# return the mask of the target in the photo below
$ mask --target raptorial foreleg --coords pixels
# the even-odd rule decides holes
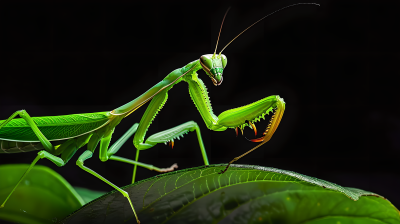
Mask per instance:
[[[237,133],[237,127],[241,127],[241,129],[247,124],[245,123],[247,120],[257,136],[257,132],[254,124],[253,123],[260,120],[261,116],[263,119],[266,113],[271,110],[275,110],[265,131],[264,132],[262,137],[255,139],[249,141],[256,142],[261,142],[260,144],[243,154],[239,156],[234,158],[220,174],[224,173],[229,167],[232,163],[238,160],[256,149],[270,140],[279,125],[283,115],[285,108],[285,103],[281,97],[277,96],[270,96],[251,104],[241,107],[226,111],[219,115],[219,119],[218,123],[228,127],[235,128]]]
[[[144,150],[152,147],[158,143],[149,141],[144,142],[145,135],[152,121],[161,109],[165,103],[168,97],[167,93],[169,89],[167,88],[158,93],[151,101],[144,114],[141,120],[136,134],[133,141],[134,144],[137,149],[136,154],[135,161],[138,161],[139,157],[140,150]],[[133,173],[132,182],[134,182],[137,169],[137,165],[135,164]],[[178,166],[174,164],[166,171],[171,171]]]

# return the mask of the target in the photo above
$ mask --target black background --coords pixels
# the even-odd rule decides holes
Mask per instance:
[[[290,170],[336,183],[343,186],[359,188],[380,194],[389,199],[395,206],[400,207],[400,173],[399,169],[400,147],[400,115],[398,85],[394,78],[399,75],[398,13],[398,7],[390,3],[367,1],[316,1],[322,6],[302,5],[289,8],[272,15],[243,34],[223,52],[229,58],[222,85],[216,88],[202,70],[199,75],[207,86],[215,114],[256,101],[270,95],[280,95],[286,102],[286,109],[282,122],[270,142],[236,163],[258,165]],[[265,15],[298,1],[275,0],[271,1],[174,1],[139,3],[135,1],[102,2],[96,1],[49,2],[45,1],[4,3],[0,7],[1,22],[0,119],[6,119],[15,111],[25,109],[32,117],[110,111],[136,98],[165,77],[170,71],[182,67],[204,54],[213,53],[223,15],[228,7],[232,7],[225,21],[220,39],[219,50],[245,28]],[[199,123],[210,164],[226,163],[256,145],[240,136],[236,138],[232,128],[222,133],[208,130],[188,93],[187,83],[182,82],[171,90],[166,104],[150,126],[147,136],[191,120]],[[176,162],[180,169],[201,166],[203,162],[195,133],[189,133],[171,149],[163,143],[140,153],[140,161],[160,167],[167,167]],[[110,186],[77,167],[74,162],[85,149],[80,149],[66,166],[59,168],[48,160],[40,160],[38,164],[49,166],[63,176],[71,185],[106,191],[113,190]],[[130,184],[133,166],[115,161],[101,162],[96,154],[84,163],[118,186]],[[135,123],[139,122],[145,110],[145,105],[122,121],[114,133],[112,143]],[[31,163],[38,152],[0,155],[0,164],[15,163]],[[130,139],[116,155],[133,159],[136,150]],[[137,181],[159,174],[138,167]],[[256,124],[260,133],[265,129],[267,121]],[[246,128],[244,135],[249,138],[255,136],[250,128]]]

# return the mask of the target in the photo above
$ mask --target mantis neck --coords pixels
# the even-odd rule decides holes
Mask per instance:
[[[117,108],[110,112],[110,115],[122,115],[125,117],[127,116],[146,103],[152,99],[153,97],[166,88],[172,88],[172,86],[178,83],[182,80],[182,76],[186,75],[190,75],[194,72],[198,71],[201,67],[198,59],[189,63],[185,66],[181,68],[177,69],[173,71],[169,74],[161,81],[152,87],[144,93],[135,99],[128,103],[122,106]]]

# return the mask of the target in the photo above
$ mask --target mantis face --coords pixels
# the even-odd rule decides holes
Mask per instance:
[[[200,63],[203,69],[211,79],[214,85],[217,86],[221,84],[223,80],[222,73],[223,75],[223,70],[226,66],[227,62],[227,58],[225,55],[221,54],[220,55],[206,54],[207,55],[202,55],[200,58]]]

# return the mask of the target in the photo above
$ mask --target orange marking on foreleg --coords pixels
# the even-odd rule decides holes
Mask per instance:
[[[249,121],[249,123],[252,127],[254,131],[256,137],[257,135],[257,130],[255,125]]]

